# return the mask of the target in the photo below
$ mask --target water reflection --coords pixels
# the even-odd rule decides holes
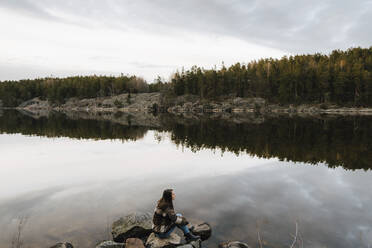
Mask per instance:
[[[243,154],[239,157],[227,152],[222,158],[219,152],[215,154],[207,150],[200,151],[197,156],[189,149],[179,150],[167,139],[159,143],[154,137],[154,132],[150,132],[139,142],[85,141],[61,139],[55,140],[43,138],[8,135],[0,136],[13,144],[26,143],[33,150],[43,150],[48,153],[35,155],[35,151],[25,151],[23,155],[29,159],[11,159],[18,153],[11,148],[5,151],[7,155],[0,158],[2,169],[0,180],[0,247],[8,247],[16,230],[17,218],[21,216],[29,217],[22,237],[28,247],[45,247],[61,240],[68,240],[78,247],[93,247],[98,241],[109,237],[109,225],[119,216],[135,211],[152,211],[155,203],[164,188],[173,187],[177,193],[176,208],[190,218],[206,220],[212,224],[214,233],[211,240],[207,242],[207,247],[215,247],[220,240],[238,239],[248,243],[255,248],[257,244],[257,223],[267,247],[289,247],[297,220],[305,247],[368,247],[372,242],[372,222],[370,190],[372,173],[362,171],[346,171],[341,168],[331,169],[325,166],[314,166],[306,164],[295,166],[290,162],[254,158]],[[55,151],[63,152],[65,159],[60,159]],[[88,157],[98,150],[102,151],[93,158]],[[1,149],[5,148],[2,142]]]
[[[76,247],[93,247],[98,241],[109,238],[110,225],[116,218],[134,211],[152,211],[163,189],[173,187],[177,193],[176,208],[190,218],[209,221],[213,228],[213,235],[206,245],[215,248],[219,241],[236,239],[247,242],[253,247],[257,247],[257,230],[259,229],[266,247],[289,247],[297,221],[305,247],[368,247],[372,242],[372,201],[370,194],[372,171],[357,170],[353,171],[327,167],[325,163],[313,165],[319,161],[325,161],[330,167],[340,165],[347,169],[370,168],[371,131],[369,118],[294,118],[254,117],[234,122],[221,119],[185,119],[166,116],[84,116],[80,118],[53,113],[49,118],[23,115],[17,112],[5,111],[0,120],[0,182],[0,247],[10,247],[20,219],[28,218],[21,235],[26,247],[48,247],[61,240],[71,241]],[[279,160],[306,161],[297,164]]]
[[[222,118],[179,118],[167,115],[156,116],[148,115],[139,115],[135,116],[128,114],[91,116],[87,115],[68,117],[63,114],[53,113],[46,117],[32,117],[13,111],[6,111],[0,119],[0,133],[20,133],[26,135],[32,135],[52,137],[65,137],[83,139],[95,139],[99,140],[112,139],[119,139],[123,141],[142,139],[148,130],[153,130],[170,132],[172,141],[176,144],[189,148],[194,151],[198,151],[202,149],[219,149],[232,152],[238,155],[244,153],[264,158],[278,158],[282,160],[315,164],[322,162],[326,163],[329,167],[341,166],[346,169],[371,169],[372,163],[372,117],[351,116],[347,117],[332,117],[326,116],[313,118],[307,117],[290,117],[286,116],[274,117],[251,116],[247,118],[233,121]]]
[[[47,118],[46,116],[36,117],[31,115],[27,115],[17,111],[8,111],[10,110],[4,112],[3,116],[0,116],[0,133],[19,133],[25,135],[31,135],[51,137],[65,137],[83,139],[98,139],[102,140],[109,139],[134,140],[143,138],[149,127],[127,125],[123,125],[107,120],[100,120],[77,118],[78,119],[69,118],[65,115],[57,112],[51,113]],[[130,122],[130,118],[128,118],[129,124]]]
[[[174,124],[171,129],[172,133],[172,138],[175,143],[185,145],[195,151],[206,148],[213,149],[218,148],[224,151],[230,151],[237,154],[246,153],[264,158],[270,158],[274,157],[283,160],[316,164],[320,162],[326,162],[330,167],[341,166],[347,169],[370,169],[372,165],[372,117],[336,117],[330,118],[326,117],[320,118],[286,117],[275,118],[271,117],[266,117],[262,123],[242,123],[236,124],[226,121],[202,120],[197,123],[190,125]]]

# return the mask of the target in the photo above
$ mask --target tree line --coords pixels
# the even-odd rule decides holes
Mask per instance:
[[[246,64],[237,63],[227,68],[223,64],[220,69],[213,68],[208,70],[195,66],[188,70],[175,73],[170,81],[174,95],[195,94],[201,98],[212,99],[227,95],[239,97],[262,97],[270,102],[288,104],[313,103],[333,103],[354,106],[372,106],[372,46],[368,49],[358,48],[351,48],[346,51],[336,50],[329,55],[317,54],[309,55],[285,56],[280,59],[269,58],[251,62]]]
[[[152,90],[148,83],[141,77],[120,75],[119,77],[109,76],[79,76],[63,78],[43,78],[30,80],[8,81],[0,82],[0,100],[2,100],[4,106],[14,107],[27,100],[37,97],[48,100],[54,103],[64,103],[65,99],[74,97],[83,98],[91,98],[109,96],[125,93],[137,93],[148,92]]]
[[[333,103],[345,106],[372,106],[372,47],[368,48],[351,48],[345,51],[337,50],[328,55],[321,54],[285,56],[280,59],[269,58],[252,61],[246,64],[242,63],[237,63],[229,67],[222,64],[221,68],[206,69],[195,66],[188,70],[174,73],[168,82],[158,77],[153,84],[148,84],[144,79],[134,76],[80,76],[64,78],[45,78],[41,79],[0,82],[0,99],[5,106],[17,106],[23,101],[38,97],[57,103],[63,103],[66,98],[76,97],[81,98],[91,98],[103,96],[110,96],[130,92],[136,93],[147,92],[165,92],[169,95],[178,96],[186,94],[198,95],[202,99],[217,99],[224,96],[241,97],[261,97],[272,103],[287,104],[318,103]]]

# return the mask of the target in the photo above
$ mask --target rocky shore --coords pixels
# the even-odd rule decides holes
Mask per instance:
[[[185,241],[175,232],[172,233],[169,238],[163,239],[158,238],[152,231],[151,227],[152,225],[152,215],[149,213],[134,213],[119,219],[112,224],[112,240],[104,240],[98,243],[95,248],[202,248],[202,243],[210,238],[212,234],[211,226],[207,222],[194,221],[187,225],[193,234],[200,236],[199,240],[189,242]],[[247,244],[237,241],[229,241],[227,242],[223,242],[219,244],[219,248],[250,248]],[[52,248],[75,248],[70,242],[61,242],[49,247]]]
[[[142,93],[138,94],[125,94],[109,97],[103,97],[87,99],[81,99],[73,98],[69,99],[63,104],[53,104],[47,101],[36,98],[25,102],[18,106],[17,109],[34,113],[51,111],[55,111],[67,113],[79,112],[100,113],[160,113],[169,113],[177,115],[184,114],[198,115],[207,113],[211,114],[220,113],[237,113],[241,114],[248,113],[273,114],[303,114],[310,115],[323,114],[346,115],[372,115],[372,108],[351,108],[342,107],[332,104],[305,104],[296,106],[292,105],[283,106],[275,104],[269,104],[264,98],[250,98],[228,97],[213,101],[211,100],[201,100],[198,96],[192,95],[187,95],[176,97],[167,98],[159,93]]]

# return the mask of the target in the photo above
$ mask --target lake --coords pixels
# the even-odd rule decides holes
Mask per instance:
[[[302,247],[369,247],[372,243],[372,121],[372,117],[351,117],[323,116],[312,117],[288,116],[236,116],[229,119],[218,117],[186,117],[162,115],[143,118],[134,116],[94,117],[53,113],[47,117],[7,110],[0,115],[0,247],[11,247],[19,232],[24,247],[49,247],[60,241],[69,241],[76,247],[94,247],[97,242],[110,238],[110,228],[113,221],[132,212],[152,211],[165,188],[174,188],[176,195],[175,208],[189,219],[203,220],[211,224],[213,232],[212,238],[205,243],[205,247],[216,247],[220,241],[239,240],[258,248],[258,232],[265,247],[290,247],[297,224]]]

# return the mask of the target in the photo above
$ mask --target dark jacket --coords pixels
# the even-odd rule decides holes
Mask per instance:
[[[172,208],[168,206],[164,205],[162,206],[157,206],[154,211],[153,222],[153,227],[152,225],[153,232],[154,232],[158,234],[163,234],[168,232],[175,224],[184,225],[187,223],[185,218],[180,216],[177,216],[173,208]]]

